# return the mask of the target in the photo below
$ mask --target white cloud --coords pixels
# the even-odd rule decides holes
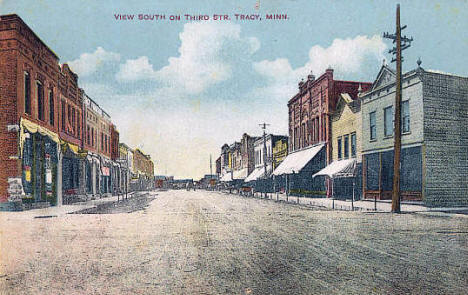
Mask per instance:
[[[84,53],[80,55],[79,59],[67,62],[73,71],[82,77],[90,75],[96,72],[104,63],[109,62],[116,62],[120,61],[120,54],[115,53],[113,52],[109,52],[102,48],[103,47],[98,47],[95,52],[91,53]]]
[[[127,60],[125,63],[120,65],[120,70],[116,75],[116,79],[120,81],[132,81],[150,79],[155,79],[155,72],[152,65],[149,62],[148,57],[144,56],[139,57],[139,58],[131,60]]]
[[[161,87],[174,88],[183,93],[190,94],[199,94],[214,84],[231,79],[233,65],[226,56],[250,55],[260,49],[260,42],[254,37],[242,38],[240,25],[231,23],[193,22],[184,25],[184,29],[179,35],[181,44],[178,50],[179,56],[169,58],[167,65],[155,71],[146,56],[142,56],[134,60],[128,60],[120,67],[120,71],[116,74],[116,78],[120,81],[154,80],[159,82]],[[244,49],[239,51],[239,46]]]
[[[326,68],[330,66],[337,71],[343,73],[355,73],[361,70],[363,64],[366,58],[370,58],[380,62],[384,57],[384,53],[386,46],[381,37],[377,35],[370,38],[366,36],[358,36],[353,39],[349,38],[344,40],[342,39],[335,39],[332,43],[330,47],[326,48],[317,45],[312,47],[309,52],[309,60],[304,67],[304,71],[307,72],[311,70],[317,73],[322,73]]]
[[[363,70],[364,64],[368,61],[379,64],[384,57],[384,53],[386,46],[380,36],[376,35],[372,37],[362,36],[358,36],[353,39],[335,39],[329,47],[325,48],[317,45],[312,47],[309,51],[309,59],[303,66],[293,69],[288,59],[283,58],[279,58],[273,61],[265,60],[258,62],[252,64],[255,71],[267,79],[268,83],[266,87],[253,89],[252,93],[261,93],[273,99],[282,100],[291,98],[297,90],[297,84],[301,79],[306,77],[311,71],[318,77],[329,67],[333,68],[338,75],[346,75],[355,74]]]

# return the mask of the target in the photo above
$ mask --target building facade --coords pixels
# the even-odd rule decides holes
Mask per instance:
[[[299,83],[299,92],[292,98],[288,101],[289,117],[289,151],[295,151],[321,143],[325,144],[328,164],[331,158],[331,148],[329,144],[331,139],[331,125],[330,116],[334,112],[340,93],[348,93],[352,99],[356,99],[360,88],[363,92],[371,87],[372,83],[363,82],[341,81],[333,79],[333,69],[327,69],[326,72],[317,79],[311,74],[307,76],[307,81]]]
[[[420,200],[429,206],[468,206],[466,193],[468,186],[466,175],[468,175],[468,132],[468,78],[424,70],[418,61],[418,68],[404,74],[402,78],[401,135],[402,148],[401,153],[400,188],[402,200]],[[395,91],[395,72],[384,65],[381,69],[371,91],[362,97],[362,142],[363,164],[363,194],[365,198],[391,199],[393,172],[393,115]]]
[[[281,138],[275,141],[274,144],[273,148],[272,157],[273,170],[276,169],[287,156],[288,154],[288,137],[284,135],[284,138]]]
[[[347,93],[343,93],[339,96],[335,111],[331,115],[331,122],[332,138],[331,142],[332,150],[332,154],[331,163],[351,159],[356,161],[354,172],[354,176],[337,178],[333,179],[333,183],[328,182],[327,193],[329,197],[333,195],[334,198],[351,198],[353,195],[355,199],[360,199],[361,191],[362,174],[361,169],[362,165],[361,156],[361,131],[362,127],[361,112],[361,99],[353,99]]]
[[[154,165],[152,161],[150,156],[145,154],[139,149],[135,149],[133,155],[133,163],[137,178],[137,190],[145,190],[154,188]]]
[[[67,203],[117,192],[117,188],[112,189],[112,171],[114,171],[114,183],[119,184],[120,165],[117,161],[119,135],[110,118],[78,85],[78,77],[67,64],[60,65],[58,56],[16,15],[0,15],[0,147],[0,209],[4,210],[30,208]]]
[[[61,164],[59,160],[60,142],[58,135],[59,129],[59,77],[61,70],[58,63],[59,59],[55,53],[41,41],[33,31],[17,15],[5,15],[0,17],[0,95],[1,99],[0,130],[0,201],[22,201],[26,203],[34,203],[47,202],[54,204],[61,202]]]

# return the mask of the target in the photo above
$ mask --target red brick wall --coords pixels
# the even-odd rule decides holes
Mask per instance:
[[[68,142],[81,146],[82,142],[81,141],[83,129],[83,118],[82,114],[83,104],[81,92],[78,86],[78,78],[76,74],[71,71],[67,64],[63,64],[62,67],[58,82],[60,95],[60,109],[62,110],[62,104],[65,104],[65,115],[60,110],[60,130],[59,134],[62,139]],[[65,121],[61,120],[63,115],[65,117]],[[66,125],[62,125],[64,121]]]
[[[57,92],[58,59],[52,51],[46,46],[39,39],[24,23],[18,16],[13,15],[0,16],[0,137],[0,201],[7,201],[8,177],[21,177],[21,161],[10,157],[19,156],[18,141],[18,132],[7,132],[7,125],[18,125],[22,116],[57,133],[58,108],[56,100]],[[31,115],[24,114],[24,70],[30,74],[31,104]],[[40,81],[43,85],[44,97],[44,121],[38,120],[36,89],[36,81]],[[49,90],[53,90],[54,108],[54,127],[49,122]]]
[[[329,117],[336,107],[339,95],[342,93],[349,93],[353,99],[357,98],[359,84],[364,91],[370,88],[372,84],[364,82],[340,81],[334,80],[333,75],[333,70],[329,69],[316,80],[309,79],[299,85],[299,92],[288,102],[289,114],[289,150],[294,151],[322,142],[326,143],[327,153],[327,164],[331,158],[331,149],[328,144],[331,138],[331,122]]]
[[[119,133],[116,129],[116,127],[117,126],[113,125],[111,127],[111,159],[115,161],[116,160],[120,158],[119,145]]]

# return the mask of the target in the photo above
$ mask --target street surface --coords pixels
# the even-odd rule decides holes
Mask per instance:
[[[35,212],[0,212],[1,241],[0,294],[465,294],[468,289],[468,218],[411,214],[370,213],[320,210],[297,205],[212,192],[178,190],[157,193],[154,200],[145,209],[131,213],[103,214],[71,214],[48,218],[34,218]]]

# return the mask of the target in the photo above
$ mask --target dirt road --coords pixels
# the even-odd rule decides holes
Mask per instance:
[[[73,214],[51,218],[33,219],[34,212],[12,213],[0,213],[1,239],[0,294],[6,294],[434,294],[463,294],[468,288],[468,223],[466,218],[434,217],[412,214],[393,215],[384,213],[376,214],[317,210],[293,205],[210,192],[181,190],[160,192],[146,209],[132,213],[110,214]]]

